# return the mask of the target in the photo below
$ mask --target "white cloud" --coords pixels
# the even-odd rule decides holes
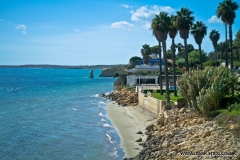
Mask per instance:
[[[222,23],[222,21],[218,18],[216,17],[218,16],[212,16],[209,20],[208,18],[208,22],[211,23]]]
[[[19,30],[21,30],[23,35],[27,35],[26,30],[26,25],[20,24],[21,25],[17,25],[15,28]]]
[[[128,22],[124,21],[119,21],[121,22],[116,22],[111,24],[111,27],[114,28],[121,28],[130,29],[134,27],[134,24],[132,24]]]
[[[75,32],[79,32],[79,30],[78,29],[74,29]]]
[[[163,12],[171,13],[175,12],[175,10],[169,6],[160,6],[156,5],[150,6],[145,5],[147,6],[143,6],[139,8],[135,11],[131,10],[130,13],[132,14],[131,19],[132,21],[137,22],[143,23],[143,27],[147,29],[151,28],[150,27],[150,23],[155,14],[159,14],[159,12],[165,11]]]
[[[121,6],[127,8],[131,8],[133,7],[126,4],[122,4]]]

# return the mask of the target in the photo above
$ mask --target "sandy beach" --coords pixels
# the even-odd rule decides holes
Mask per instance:
[[[136,107],[127,106],[123,107],[118,105],[113,102],[109,102],[107,106],[107,115],[113,125],[116,129],[121,139],[121,146],[123,149],[125,153],[125,157],[129,158],[135,156],[142,150],[142,146],[138,144],[140,143],[139,142],[135,142],[137,139],[142,138],[144,142],[145,141],[147,137],[146,135],[142,134],[136,134],[138,131],[145,132],[145,129],[148,124],[152,123],[153,118],[152,117],[145,114],[143,114],[143,112],[140,108]]]

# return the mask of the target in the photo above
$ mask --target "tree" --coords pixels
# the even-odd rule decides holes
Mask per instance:
[[[193,25],[191,33],[192,34],[194,38],[196,43],[198,44],[199,48],[199,59],[200,67],[201,71],[203,69],[202,64],[202,58],[201,47],[202,41],[204,37],[207,33],[207,28],[205,24],[200,21],[198,21],[194,24]]]
[[[229,34],[230,46],[231,62],[231,69],[233,69],[233,60],[232,43],[232,25],[234,22],[235,17],[236,19],[236,15],[235,11],[239,8],[239,5],[235,2],[231,0],[224,0],[224,1],[220,3],[217,9],[217,17],[221,18],[221,19],[224,23],[229,25]]]
[[[194,50],[189,53],[189,61],[191,65],[191,67],[197,67],[200,62],[199,60],[200,54],[199,50],[195,50],[197,49]],[[201,51],[202,56],[201,60],[202,58],[202,63],[206,62],[208,59],[206,52],[205,53],[202,49]]]
[[[156,46],[150,47],[151,51],[152,57],[157,58],[159,53],[159,46],[157,44]]]
[[[160,70],[159,75],[159,79],[160,91],[160,95],[163,95],[163,92],[162,87],[163,89],[162,82],[162,63],[161,48],[161,44],[162,40],[160,34],[159,27],[160,29],[160,15],[157,15],[157,13],[153,19],[152,18],[151,28],[153,32],[153,34],[157,40],[158,41],[159,49],[159,72]]]
[[[189,71],[188,60],[188,53],[187,44],[187,40],[189,36],[189,30],[190,30],[194,20],[194,17],[191,15],[194,13],[187,8],[181,8],[181,10],[179,11],[177,11],[177,22],[176,20],[177,27],[179,31],[180,35],[181,38],[184,39],[185,53],[185,63],[186,71]]]
[[[158,25],[157,30],[159,34],[159,38],[161,39],[163,48],[164,60],[165,63],[164,64],[165,73],[166,87],[166,100],[168,104],[170,102],[169,87],[168,69],[167,61],[166,50],[166,41],[169,30],[169,25],[170,27],[171,20],[167,13],[165,12],[160,12],[158,16],[159,16],[159,23],[156,25]]]
[[[175,42],[174,40],[176,36],[178,31],[177,29],[176,22],[176,18],[178,18],[174,15],[171,15],[171,23],[169,27],[169,36],[172,40],[172,44],[171,47],[172,51],[173,63],[173,74],[174,90],[174,96],[177,96],[176,83],[176,58],[175,52],[176,52],[175,46]]]
[[[209,35],[209,37],[211,40],[214,47],[215,53],[215,67],[217,67],[217,57],[218,59],[217,52],[217,43],[220,38],[220,35],[218,31],[214,30],[212,30]]]
[[[129,61],[130,65],[132,68],[136,66],[134,65],[138,65],[136,64],[141,60],[142,60],[140,57],[134,56],[135,57],[131,57]]]
[[[234,58],[240,62],[240,28],[237,33],[233,42],[233,50],[234,48],[233,53],[236,58]]]
[[[145,45],[142,45],[141,53],[143,56],[144,64],[148,64],[149,60],[149,55],[151,54],[151,50],[149,45],[147,44],[143,44]]]

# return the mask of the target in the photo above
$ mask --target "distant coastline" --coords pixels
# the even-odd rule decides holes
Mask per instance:
[[[0,65],[0,68],[47,68],[64,69],[95,69],[110,68],[118,66],[122,66],[125,64],[109,65],[80,65],[76,66],[64,65],[53,65],[45,64],[41,65],[41,64],[39,65],[29,64],[27,65]]]

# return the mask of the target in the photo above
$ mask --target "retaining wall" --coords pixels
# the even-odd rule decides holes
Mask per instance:
[[[159,113],[163,112],[163,107],[166,103],[166,101],[160,100],[157,99],[150,96],[145,97],[143,93],[139,92],[138,93],[138,105],[146,109],[152,113],[157,116],[159,115]]]

